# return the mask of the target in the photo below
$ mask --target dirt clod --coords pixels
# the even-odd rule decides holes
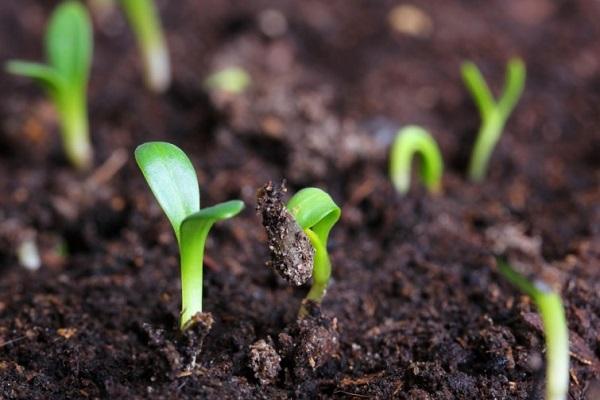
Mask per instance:
[[[254,371],[254,375],[262,385],[267,385],[273,382],[276,378],[281,368],[280,364],[281,358],[275,349],[269,344],[265,340],[261,339],[250,346],[249,363],[250,368]]]
[[[266,230],[268,237],[268,243],[271,259],[267,264],[289,282],[297,286],[305,283],[312,275],[313,266],[314,250],[308,238],[285,206],[282,199],[284,194],[287,190],[284,182],[277,188],[270,182],[257,191],[257,210],[262,218],[262,223]]]

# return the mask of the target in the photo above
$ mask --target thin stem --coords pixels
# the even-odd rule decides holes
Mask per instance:
[[[152,90],[158,92],[162,92],[168,88],[171,78],[169,54],[165,41],[159,17],[154,4],[153,0],[120,0],[123,8],[137,39],[144,60],[145,78],[147,86]]]
[[[203,263],[204,249],[207,236],[212,224],[204,224],[198,231],[194,232],[195,237],[182,236],[179,247],[181,260],[182,308],[180,319],[180,329],[185,331],[188,323],[195,314],[202,312],[203,288]]]
[[[305,302],[307,300],[313,301],[317,303],[321,303],[326,293],[329,283],[331,275],[331,264],[326,247],[317,234],[310,229],[305,229],[305,232],[315,250],[312,282],[312,286],[299,310],[299,317],[305,317],[308,313]]]
[[[488,117],[483,119],[476,140],[469,165],[469,175],[470,179],[476,182],[482,181],[486,174],[490,158],[493,150],[500,138],[506,119],[502,116],[496,107],[488,115]]]
[[[546,400],[563,400],[567,397],[569,385],[569,348],[568,327],[561,298],[545,284],[540,282],[532,283],[524,276],[515,270],[502,259],[498,259],[498,267],[503,276],[525,293],[532,298],[538,309],[543,323],[546,346]]]
[[[73,95],[72,90],[63,94],[64,101],[56,103],[59,108],[59,112],[62,128],[61,132],[64,150],[67,158],[78,170],[87,170],[91,166],[93,155],[92,148],[90,142],[89,129],[87,113],[87,106],[85,98],[85,92],[81,95]]]

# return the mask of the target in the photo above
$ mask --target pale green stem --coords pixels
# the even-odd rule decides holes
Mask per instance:
[[[479,132],[476,139],[469,166],[469,175],[472,181],[481,182],[485,177],[491,155],[494,148],[499,140],[506,121],[506,116],[502,115],[498,109],[495,108],[490,111],[488,115],[483,121]]]
[[[319,236],[310,229],[304,229],[315,251],[314,258],[314,263],[312,281],[312,285],[310,290],[305,299],[320,303],[325,296],[329,283],[331,275],[331,265],[328,253],[325,244],[320,240]],[[307,311],[304,304],[300,307],[299,316],[303,317],[307,315]]]
[[[90,142],[86,97],[85,92],[81,95],[75,95],[71,91],[67,92],[70,96],[65,96],[64,100],[56,105],[60,106],[58,111],[60,117],[62,129],[61,131],[64,151],[69,161],[79,170],[86,170],[90,168],[93,158],[93,151]]]
[[[144,61],[145,77],[146,83],[150,89],[156,92],[162,92],[167,89],[170,83],[171,77],[169,54],[165,41],[159,17],[154,4],[153,0],[120,0],[123,8],[137,39],[140,50]]]
[[[188,323],[195,314],[202,312],[203,289],[203,260],[205,243],[212,224],[205,224],[200,230],[195,232],[198,236],[194,238],[182,237],[180,245],[181,265],[182,303],[182,309],[180,317],[180,329],[185,331]]]

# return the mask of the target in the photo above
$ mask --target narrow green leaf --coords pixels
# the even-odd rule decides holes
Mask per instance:
[[[46,36],[46,48],[48,61],[53,68],[67,80],[69,84],[79,87],[85,87],[87,83],[93,45],[91,23],[86,8],[78,1],[66,1],[58,6],[52,15]]]
[[[524,89],[526,76],[526,70],[524,62],[518,58],[514,58],[509,61],[506,72],[505,85],[503,90],[503,94],[498,103],[498,107],[501,111],[503,116],[507,118],[515,107],[521,96]]]
[[[200,193],[196,174],[193,165],[185,153],[176,146],[165,142],[150,142],[140,145],[135,151],[135,158],[144,176],[157,200],[171,223],[178,241],[180,241],[180,231],[182,222],[190,215],[200,210]]]
[[[46,65],[34,62],[18,61],[9,61],[6,65],[6,70],[10,73],[27,77],[34,79],[46,89],[53,97],[60,93],[64,87],[65,83],[61,76],[52,68]]]
[[[496,107],[496,103],[492,94],[478,67],[472,62],[463,62],[461,69],[463,80],[467,88],[472,95],[483,119],[486,119],[491,114],[492,110]]]
[[[296,193],[287,203],[287,207],[303,230],[310,229],[317,234],[322,242],[326,245],[330,230],[340,218],[341,211],[329,194],[318,188],[311,187],[303,189]]]

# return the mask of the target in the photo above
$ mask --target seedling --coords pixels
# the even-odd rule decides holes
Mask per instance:
[[[498,258],[498,264],[499,270],[503,276],[523,292],[532,298],[540,313],[543,325],[546,345],[546,400],[563,400],[567,398],[569,382],[569,346],[568,329],[563,305],[560,296],[556,293],[546,284],[539,281],[532,283],[524,276],[511,267],[505,260]]]
[[[282,200],[283,194],[286,190],[284,185],[278,189],[270,183],[258,192],[258,209],[262,216],[263,222],[269,238],[269,246],[271,253],[271,260],[269,264],[283,277],[294,285],[300,285],[304,283],[312,276],[313,280],[311,288],[305,299],[320,303],[325,295],[331,276],[331,264],[327,248],[329,233],[340,217],[341,211],[329,194],[318,188],[305,188],[295,194],[284,207]],[[306,315],[304,303],[300,311],[300,316]]]
[[[251,79],[247,72],[243,69],[238,67],[229,67],[214,73],[207,78],[205,82],[205,87],[209,89],[213,89],[235,94],[241,93],[251,84]]]
[[[143,60],[146,84],[150,90],[160,93],[166,90],[170,84],[171,78],[171,71],[169,55],[158,14],[153,0],[121,0],[120,2],[126,16],[134,32]]]
[[[390,154],[390,177],[397,191],[402,195],[406,194],[410,190],[411,169],[412,159],[415,154],[419,154],[422,160],[420,172],[423,183],[431,193],[438,193],[441,188],[441,179],[443,171],[443,161],[440,151],[434,138],[424,129],[418,126],[407,126],[399,131],[392,146]]]
[[[183,151],[170,143],[162,142],[149,142],[139,146],[135,151],[135,158],[149,186],[172,226],[179,246],[182,287],[182,308],[180,320],[180,329],[184,330],[189,327],[192,317],[202,311],[203,265],[204,246],[208,233],[215,222],[234,217],[245,207],[241,200],[233,200],[200,210],[200,192],[195,171],[191,162]]]
[[[495,100],[486,82],[477,66],[471,62],[465,62],[462,66],[462,75],[466,86],[472,95],[480,113],[481,124],[472,154],[469,166],[469,178],[474,181],[481,181],[485,176],[491,154],[501,135],[507,120],[522,94],[525,82],[526,72],[525,65],[521,59],[513,58],[508,62],[503,93],[498,101]]]
[[[7,72],[32,78],[41,84],[54,104],[60,118],[62,129],[62,140],[65,153],[70,162],[76,167],[83,170],[89,168],[93,159],[92,149],[90,144],[86,100],[88,79],[93,46],[91,24],[87,11],[79,2],[67,1],[57,7],[53,13],[46,32],[45,43],[48,65],[38,63],[21,61],[11,61],[6,64]]]
[[[330,232],[341,216],[341,211],[330,196],[324,191],[318,188],[305,188],[296,193],[287,203],[287,207],[290,213],[295,219],[299,226],[303,229],[314,249],[314,255],[313,280],[311,288],[305,299],[320,303],[325,295],[331,276],[331,263],[327,249],[327,245]]]

